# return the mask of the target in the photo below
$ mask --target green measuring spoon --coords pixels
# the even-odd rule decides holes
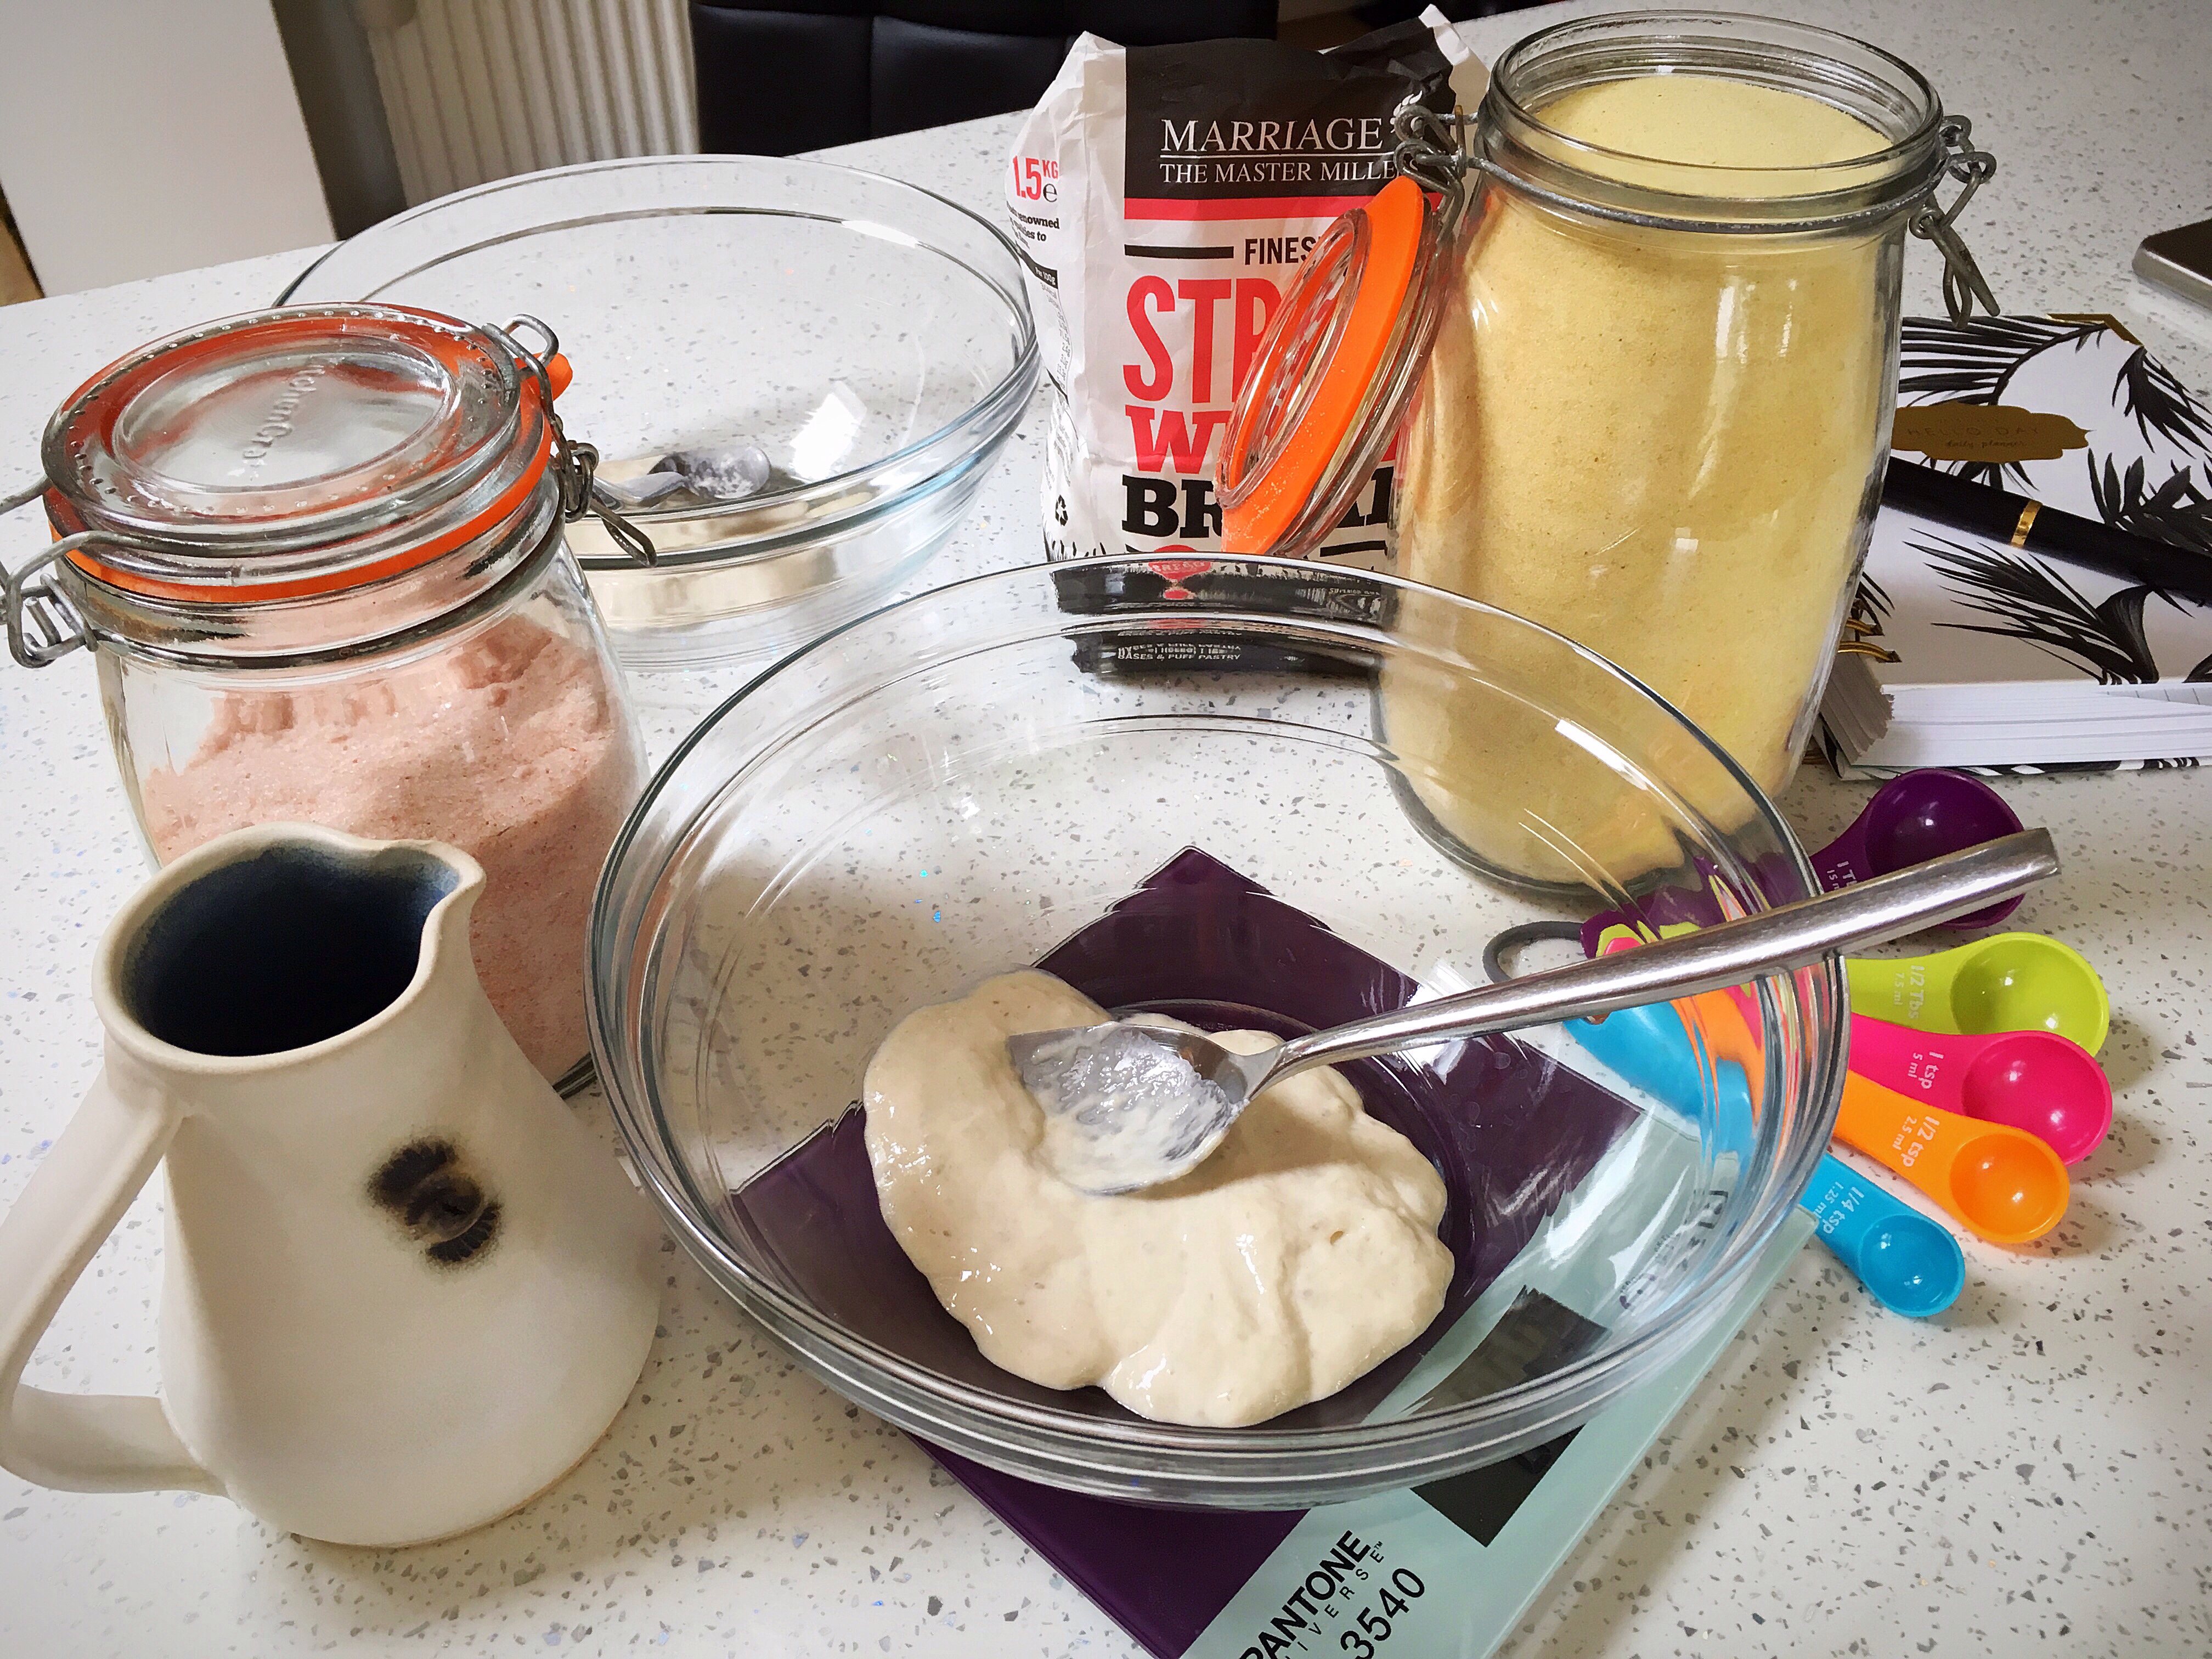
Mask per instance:
[[[1975,1035],[2044,1029],[2064,1036],[2094,1054],[2107,1036],[2110,1012],[2107,994],[2097,973],[2078,952],[2052,938],[2012,931],[1929,955],[1890,958],[1846,958],[1845,964],[1853,1012],[1932,1033]]]

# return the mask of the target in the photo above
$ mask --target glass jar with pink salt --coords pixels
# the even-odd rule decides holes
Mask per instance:
[[[462,847],[484,866],[488,884],[471,923],[475,965],[495,1007],[533,1064],[556,1082],[589,1075],[583,987],[587,909],[600,863],[646,775],[641,744],[599,616],[564,539],[565,520],[590,507],[591,450],[563,434],[552,402],[568,376],[549,330],[533,349],[507,331],[407,309],[359,305],[295,308],[222,320],[147,345],[95,374],[57,411],[44,436],[45,505],[58,539],[7,591],[9,642],[18,660],[37,666],[82,645],[94,656],[106,726],[137,822],[157,863],[248,823],[303,820],[378,839],[435,839]]]

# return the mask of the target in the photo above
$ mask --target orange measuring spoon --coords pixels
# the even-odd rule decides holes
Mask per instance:
[[[2063,1161],[2045,1142],[2022,1129],[1961,1115],[1925,1104],[1852,1073],[1846,1079],[1836,1127],[1836,1137],[1908,1180],[1980,1237],[2002,1245],[2026,1243],[2050,1231],[2065,1216],[2070,1186]]]
[[[1834,1136],[1903,1176],[1981,1238],[2003,1245],[2027,1243],[2052,1230],[2066,1213],[2071,1189],[2064,1163],[2045,1141],[2024,1130],[1930,1107],[1852,1072],[1845,1079]],[[1738,988],[1678,1000],[1673,1004],[1693,1037],[1711,1057],[1731,1059],[1743,1066],[1755,1097],[1765,1072]]]

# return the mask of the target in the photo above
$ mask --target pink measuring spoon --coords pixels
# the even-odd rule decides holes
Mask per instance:
[[[2022,826],[2014,811],[1989,784],[1962,772],[1925,768],[1901,775],[1881,786],[1844,832],[1809,858],[1822,888],[1832,890],[1891,871],[2018,832]],[[1994,927],[2010,915],[2021,901],[2016,896],[1984,909],[1936,926],[1962,930]]]
[[[2025,1130],[2045,1140],[2066,1164],[2078,1164],[2100,1145],[2112,1122],[2113,1106],[2110,1083],[2094,1059],[2079,1044],[2050,1031],[2033,1030],[1968,1036],[1936,1035],[1863,1015],[1852,1016],[1850,1070],[1915,1101],[1972,1117]]]

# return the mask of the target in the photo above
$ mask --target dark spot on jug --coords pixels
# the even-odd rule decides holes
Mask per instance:
[[[411,1237],[423,1243],[427,1256],[441,1265],[456,1266],[478,1256],[495,1241],[501,1209],[465,1164],[453,1144],[441,1139],[426,1138],[398,1149],[370,1179],[368,1194],[376,1205],[392,1213]]]

